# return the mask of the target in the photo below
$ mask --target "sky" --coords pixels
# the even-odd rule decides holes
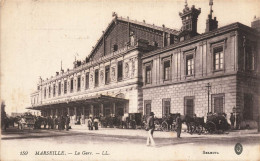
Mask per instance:
[[[181,27],[181,20],[178,13],[184,8],[185,0],[109,0],[44,0],[1,0],[1,15],[0,37],[1,45],[0,49],[1,53],[0,61],[1,65],[0,82],[0,95],[1,101],[5,101],[7,113],[16,112],[23,112],[27,111],[25,108],[30,106],[30,94],[36,90],[38,81],[40,76],[45,79],[55,75],[56,71],[60,71],[61,67],[61,60],[63,69],[71,68],[75,57],[79,60],[83,60],[89,53],[112,19],[112,12],[116,12],[119,17],[128,17],[133,20],[142,21],[159,26],[165,25],[166,27],[179,30]],[[256,0],[214,0],[213,11],[213,16],[216,16],[219,23],[219,27],[235,22],[239,22],[244,24],[250,26],[254,16],[260,17],[260,1]],[[210,9],[208,0],[188,0],[188,6],[195,5],[196,8],[201,8],[201,13],[198,19],[198,33],[204,33],[206,26],[206,19]]]

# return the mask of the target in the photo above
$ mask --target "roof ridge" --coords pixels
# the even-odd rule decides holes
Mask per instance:
[[[117,17],[118,20],[124,21],[128,22],[128,21],[132,23],[138,24],[144,26],[152,28],[159,30],[161,30],[162,32],[163,28],[163,27],[152,24],[147,23],[135,20],[133,20],[126,18],[121,17]],[[166,27],[164,27],[165,31],[168,31],[174,34],[178,34],[179,32],[179,30]]]

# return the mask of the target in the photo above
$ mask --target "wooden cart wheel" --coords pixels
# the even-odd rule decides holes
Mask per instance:
[[[216,126],[214,122],[210,121],[209,120],[206,124],[207,129],[209,133],[214,133],[216,130]]]
[[[168,126],[167,122],[164,121],[161,125],[162,131],[168,131]]]

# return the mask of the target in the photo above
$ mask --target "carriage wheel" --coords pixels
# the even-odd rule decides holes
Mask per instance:
[[[162,131],[168,131],[168,124],[165,122],[164,121],[161,125]]]
[[[206,123],[206,126],[209,133],[214,133],[216,131],[216,127],[215,123],[214,123],[211,121],[210,121]]]

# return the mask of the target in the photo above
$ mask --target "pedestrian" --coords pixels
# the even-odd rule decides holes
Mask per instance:
[[[176,121],[177,131],[177,137],[178,139],[182,137],[180,137],[182,126],[182,121],[180,117],[180,115],[177,115]]]
[[[64,116],[62,116],[61,119],[61,129],[64,130],[65,128],[65,121],[66,121]]]
[[[238,129],[239,131],[240,127],[240,115],[239,112],[236,116],[236,129]]]
[[[95,131],[96,130],[98,130],[98,123],[99,121],[97,117],[95,117],[94,122]]]
[[[50,129],[51,124],[50,120],[50,116],[47,116],[47,120],[45,121],[47,121],[48,129]]]
[[[65,120],[66,128],[67,132],[69,129],[70,118],[68,114]]]
[[[147,141],[146,145],[148,146],[153,145],[151,146],[155,146],[155,143],[153,137],[153,133],[155,128],[154,119],[154,113],[152,112],[150,112],[150,115],[147,120],[147,126],[148,134]]]
[[[20,121],[20,126],[21,130],[23,130],[26,123],[24,118],[22,117]]]
[[[61,126],[62,122],[62,119],[60,115],[58,118],[58,129],[59,131],[63,128]]]
[[[231,129],[234,129],[235,117],[232,112],[230,118],[231,125]]]
[[[88,122],[88,128],[89,130],[93,130],[93,126],[92,123],[93,125],[92,117],[89,117]]]
[[[6,130],[9,126],[9,121],[8,117],[5,117],[4,120],[4,128],[5,132]]]
[[[51,116],[50,121],[51,125],[51,129],[54,129],[55,119],[55,117],[53,116]]]

